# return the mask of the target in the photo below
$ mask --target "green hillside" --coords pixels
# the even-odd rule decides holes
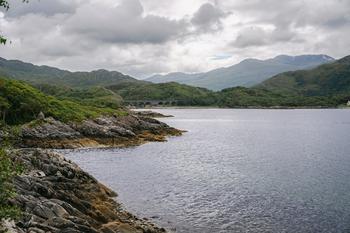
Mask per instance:
[[[185,105],[201,105],[206,106],[215,104],[216,102],[214,93],[203,88],[193,87],[176,83],[153,84],[149,82],[141,81],[115,71],[100,70],[89,72],[70,72],[47,66],[37,66],[32,64],[19,61],[8,60],[0,58],[0,73],[11,79],[20,80],[28,82],[39,89],[46,94],[54,96],[61,100],[72,100],[84,104],[88,104],[97,107],[106,107],[117,108],[122,104],[123,98],[126,100],[180,100],[178,104]]]
[[[202,88],[193,87],[173,82],[169,83],[156,84],[148,83],[137,83],[139,84],[132,83],[121,85],[115,85],[107,87],[109,89],[122,96],[125,101],[132,100],[162,100],[166,101],[173,100],[177,100],[179,105],[197,106],[201,105],[203,106],[216,105],[216,94],[209,90]]]
[[[65,85],[66,86],[84,88],[98,86],[115,85],[127,82],[136,82],[144,83],[131,77],[115,71],[100,70],[89,72],[72,72],[58,69],[53,67],[45,66],[37,66],[30,63],[26,63],[21,61],[13,60],[7,60],[0,57],[0,75],[12,79],[26,81],[35,84]]]
[[[277,91],[306,96],[330,96],[341,95],[345,96],[350,94],[350,55],[331,64],[323,65],[317,68],[311,70],[303,71],[289,72],[278,75],[268,80],[257,86],[258,88],[273,91]]]
[[[11,80],[0,78],[0,111],[2,120],[9,124],[18,124],[28,122],[37,118],[38,114],[42,111],[46,116],[50,116],[65,122],[70,121],[81,121],[87,118],[97,117],[102,114],[108,114],[117,113],[118,111],[108,108],[99,108],[86,104],[86,105],[69,100],[60,100],[52,96],[46,95],[33,87],[21,81]]]
[[[230,108],[239,107],[250,107],[259,106],[264,107],[279,106],[287,104],[282,102],[287,99],[291,97],[280,93],[278,93],[269,91],[250,88],[238,87],[231,88],[225,89],[218,93],[218,105],[222,107],[232,107]]]
[[[0,73],[4,72],[9,79],[15,79],[24,80],[34,86],[31,91],[34,96],[49,95],[48,100],[61,104],[57,109],[51,108],[44,110],[50,115],[70,119],[81,119],[97,114],[106,110],[118,109],[123,105],[123,101],[127,102],[134,101],[145,101],[154,100],[167,102],[174,101],[180,106],[209,106],[232,107],[317,107],[334,107],[345,104],[350,98],[350,56],[336,62],[321,66],[313,70],[289,72],[278,75],[253,88],[235,87],[216,92],[207,89],[180,84],[175,82],[154,84],[149,82],[140,81],[116,72],[101,70],[90,72],[71,72],[45,66],[38,66],[18,61],[10,61],[0,58]],[[36,106],[32,109],[28,108],[28,112],[24,113],[23,120],[32,119],[38,112]],[[60,116],[57,112],[62,113],[60,109],[69,106],[73,108],[73,104],[77,106],[77,113],[68,108],[67,113]],[[7,121],[17,122],[21,117],[14,115],[11,118],[7,117]],[[13,85],[27,85],[22,82],[14,82]],[[19,106],[22,108],[26,105],[26,101],[30,101],[31,97],[24,101],[24,106]],[[34,105],[40,102],[43,98],[38,98]],[[34,103],[27,103],[28,107]]]
[[[121,96],[106,88],[97,86],[98,87],[84,88],[73,88],[65,86],[44,84],[38,84],[34,86],[42,92],[48,95],[54,96],[62,100],[69,100],[80,103],[86,105],[97,107],[102,107],[102,108],[106,107],[116,109],[120,108],[123,104],[123,100]]]
[[[177,105],[184,106],[214,106],[234,108],[265,107],[267,108],[272,107],[334,107],[346,103],[346,97],[339,95],[331,96],[303,96],[281,91],[253,88],[237,87],[225,89],[219,92],[215,92],[201,88],[196,88],[189,86],[176,83],[166,83],[162,84],[152,84],[134,85],[136,84],[119,85],[108,87],[115,92],[121,95],[125,101],[135,101],[160,100],[164,101],[177,100]]]
[[[253,88],[236,87],[234,88],[225,89],[217,93],[218,99],[217,105],[221,107],[237,108],[244,107],[292,107],[336,107],[345,104],[347,100],[350,95],[318,96],[304,96],[286,92],[273,90],[275,91]]]

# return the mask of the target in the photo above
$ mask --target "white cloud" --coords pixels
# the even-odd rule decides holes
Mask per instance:
[[[101,68],[121,71],[139,77],[145,77],[158,72],[164,73],[175,71],[196,72],[231,65],[247,57],[266,58],[282,54],[324,53],[338,58],[349,54],[350,42],[350,3],[346,0],[330,0],[326,1],[306,0],[283,1],[277,0],[255,0],[235,1],[213,0],[100,0],[34,0],[27,4],[22,4],[20,0],[13,0],[11,10],[4,15],[0,11],[0,33],[8,37],[13,43],[0,47],[0,57],[18,59],[39,64],[45,64],[73,70],[91,70]]]

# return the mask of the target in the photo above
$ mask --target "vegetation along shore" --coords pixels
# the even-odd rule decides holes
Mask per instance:
[[[43,149],[67,149],[94,147],[122,147],[139,145],[151,141],[165,141],[167,136],[180,136],[183,132],[150,117],[162,117],[163,115],[150,112],[134,112],[118,106],[108,107],[88,102],[83,103],[72,100],[61,100],[45,94],[25,83],[17,81],[2,79],[0,83],[1,97],[1,114],[0,141],[2,145],[0,165],[7,168],[0,170],[3,193],[10,193],[0,205],[0,213],[3,231],[16,232],[126,232],[155,232],[165,232],[165,229],[156,226],[147,220],[138,218],[124,210],[114,198],[117,194],[80,169],[77,165],[67,160],[63,156]],[[13,167],[21,167],[20,171],[14,172],[9,165],[13,163]]]
[[[100,70],[89,72],[71,72],[45,66],[37,66],[19,61],[0,59],[0,74],[6,79],[24,81],[40,92],[53,96],[62,101],[71,101],[95,107],[110,108],[117,108],[122,106],[139,107],[157,106],[204,107],[239,108],[302,108],[306,107],[315,108],[332,108],[346,106],[350,98],[349,82],[350,56],[348,56],[310,69],[280,73],[252,86],[235,86],[215,91],[199,87],[191,86],[174,82],[162,83],[152,83],[147,81],[139,80],[115,71]],[[96,110],[88,114],[96,114]]]

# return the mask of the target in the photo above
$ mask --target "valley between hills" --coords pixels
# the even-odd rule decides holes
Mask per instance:
[[[112,148],[120,148],[140,145],[149,142],[165,142],[169,136],[181,136],[185,131],[173,128],[152,117],[168,117],[156,113],[131,111],[128,107],[145,107],[155,100],[155,106],[245,108],[326,108],[345,107],[350,97],[350,56],[345,58],[302,71],[291,71],[274,76],[252,87],[234,87],[215,91],[174,82],[157,84],[138,80],[115,71],[100,70],[91,72],[69,72],[50,67],[34,65],[17,61],[0,60],[0,112],[1,118],[0,141],[5,149],[1,149],[2,163],[10,169],[16,170],[16,163],[25,168],[21,173],[11,173],[13,180],[10,188],[18,194],[6,201],[5,207],[12,211],[14,206],[23,214],[17,221],[3,221],[3,226],[15,232],[94,232],[155,233],[166,232],[166,229],[157,226],[146,219],[140,219],[123,209],[121,204],[113,199],[116,194],[87,173],[81,170],[77,165],[58,154],[45,149]],[[12,212],[4,216],[12,216],[16,212]],[[13,147],[8,147],[9,142]]]

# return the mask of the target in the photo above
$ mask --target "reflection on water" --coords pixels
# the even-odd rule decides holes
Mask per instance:
[[[141,217],[147,217],[164,227],[181,232],[318,232],[350,232],[350,145],[350,111],[346,110],[240,110],[196,109],[166,109],[158,111],[177,117],[162,120],[175,127],[189,131],[183,137],[171,138],[167,143],[151,143],[138,147],[122,149],[77,151],[69,152],[67,156],[120,194],[118,198],[126,208]]]

